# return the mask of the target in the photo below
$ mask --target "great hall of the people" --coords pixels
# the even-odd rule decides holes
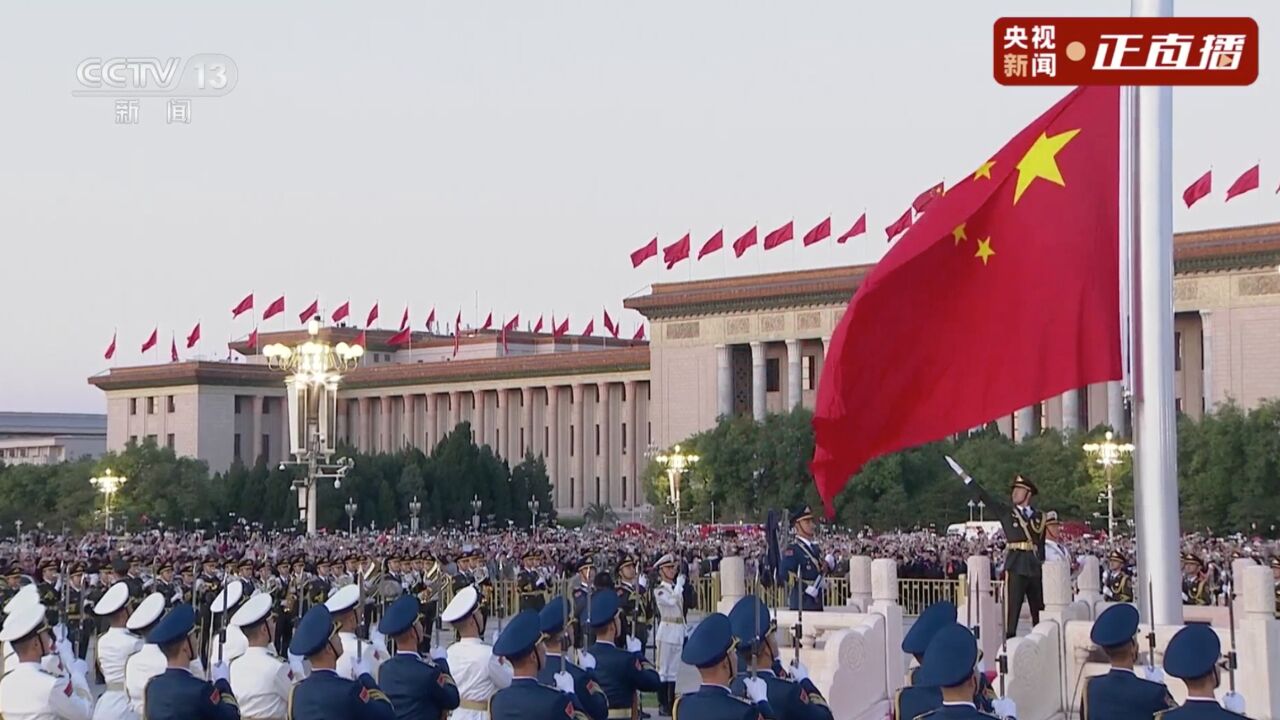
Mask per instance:
[[[576,514],[595,501],[626,511],[646,503],[639,481],[649,454],[714,425],[719,415],[750,414],[756,418],[800,404],[812,408],[830,337],[851,296],[872,266],[865,265],[653,285],[650,292],[623,303],[649,319],[651,342],[512,332],[504,345],[497,331],[464,331],[455,357],[453,337],[416,332],[408,349],[387,346],[392,332],[370,330],[363,364],[343,377],[338,403],[338,437],[361,451],[393,451],[409,445],[428,450],[461,421],[469,422],[478,441],[514,463],[528,451],[545,457],[559,513]],[[1247,407],[1280,395],[1280,223],[1179,234],[1175,240],[1175,393],[1179,410],[1194,418],[1230,398]],[[279,462],[287,451],[283,375],[242,342],[230,348],[245,358],[236,362],[197,361],[115,368],[88,379],[106,395],[109,450],[150,439],[179,453],[204,459],[213,471],[226,470],[235,460]],[[1077,389],[994,421],[1016,439],[1048,427],[1079,431],[1103,423],[1128,428],[1118,382]],[[330,342],[355,342],[358,329],[328,326],[320,334]],[[305,332],[262,333],[261,344],[299,342]],[[868,338],[866,352],[875,352],[875,338]]]

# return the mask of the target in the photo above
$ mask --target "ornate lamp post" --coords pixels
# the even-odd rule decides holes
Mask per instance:
[[[482,508],[482,501],[478,500],[478,495],[473,495],[473,499],[470,504],[473,510],[472,523],[473,531],[478,531],[480,523],[480,511]]]
[[[412,500],[408,503],[408,507],[411,518],[411,533],[416,535],[419,531],[419,516],[422,506],[415,494]]]
[[[540,508],[540,502],[536,499],[530,499],[527,503],[531,518],[531,524],[530,526],[533,531],[535,536],[535,540],[537,539],[538,515]]]
[[[1128,443],[1120,444],[1113,442],[1113,432],[1106,431],[1103,443],[1086,443],[1082,448],[1086,453],[1096,456],[1096,462],[1104,467],[1106,488],[1108,542],[1114,544],[1115,518],[1114,500],[1113,467],[1123,461],[1124,457],[1132,453],[1135,449],[1133,445]]]
[[[104,528],[108,533],[112,531],[113,526],[112,519],[112,504],[113,498],[118,489],[128,481],[127,476],[115,475],[111,469],[106,469],[102,476],[90,478],[91,484],[104,495],[104,509],[105,523]]]
[[[288,397],[290,452],[294,459],[289,463],[306,467],[305,477],[294,481],[294,486],[298,493],[299,517],[306,520],[308,535],[315,535],[317,527],[317,480],[333,478],[335,488],[340,487],[341,481],[354,464],[351,458],[333,459],[337,442],[337,390],[342,374],[355,368],[364,353],[364,347],[340,342],[333,346],[317,338],[321,327],[317,318],[308,323],[308,339],[292,348],[279,343],[267,345],[262,351],[270,368],[290,373],[285,380]]]
[[[976,503],[973,499],[969,499],[967,503],[969,514],[969,522],[973,522],[974,518],[974,512],[976,508]]]
[[[656,461],[664,465],[669,482],[669,499],[674,508],[676,531],[680,531],[681,499],[681,483],[682,477],[686,470],[699,461],[699,456],[682,452],[681,447],[677,443],[670,453],[659,454],[655,457]]]
[[[24,523],[21,519],[15,521],[16,533],[17,537],[21,538],[22,532],[22,527]]]
[[[344,509],[349,519],[349,526],[348,530],[349,534],[353,534],[353,527],[354,517],[358,509],[358,504],[351,498],[349,498],[347,503],[344,505]]]

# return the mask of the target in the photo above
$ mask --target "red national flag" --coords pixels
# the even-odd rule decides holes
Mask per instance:
[[[318,315],[318,299],[316,299],[303,311],[299,314],[299,320],[301,324],[306,325],[310,319]]]
[[[1184,191],[1182,196],[1188,209],[1196,202],[1211,193],[1212,177],[1212,170],[1205,173],[1188,187]]]
[[[254,296],[252,292],[251,292],[240,301],[231,311],[234,319],[243,313],[252,309],[253,308]]]
[[[838,244],[842,244],[850,239],[866,232],[866,214],[865,211],[849,229],[835,240]]]
[[[176,337],[171,336],[171,351],[170,355],[171,359],[171,362],[178,362],[179,358],[178,354],[178,350],[176,344]]]
[[[285,297],[282,295],[270,304],[264,313],[262,319],[265,321],[276,315],[284,312],[285,308]]]
[[[151,349],[157,344],[158,336],[158,328],[154,328],[152,332],[144,342],[141,347],[141,352],[144,353]]]
[[[425,324],[428,330],[430,330],[435,322],[436,317],[435,308],[433,307],[430,312],[426,320]]]
[[[745,253],[747,249],[757,244],[757,226],[753,227],[737,239],[733,244],[733,248],[735,253],[735,257],[739,258]]]
[[[350,303],[347,301],[340,305],[332,314],[332,322],[336,323],[348,317],[350,313]]]
[[[606,308],[603,312],[603,322],[605,329],[609,332],[616,338],[618,334],[618,330],[615,324],[609,315]]]
[[[405,345],[409,343],[411,339],[411,328],[404,328],[396,333],[387,341],[388,345],[395,346]]]
[[[486,330],[491,328],[493,323],[492,311],[490,311],[487,316],[480,330]]]
[[[638,327],[636,332],[633,336],[632,341],[643,341],[645,338],[645,328],[643,324],[640,324]]]
[[[653,239],[642,247],[632,252],[630,255],[631,262],[634,268],[638,267],[649,259],[657,256],[658,252],[658,239],[655,235]]]
[[[503,329],[507,331],[514,331],[518,329],[519,318],[519,314],[517,313],[503,325]]]
[[[720,229],[703,244],[696,258],[700,260],[705,256],[722,249],[724,236],[723,229]]]
[[[592,336],[594,332],[594,317],[588,323],[582,332],[582,336],[587,337]]]
[[[814,419],[815,449],[811,470],[829,515],[836,495],[869,460],[977,426],[1065,391],[1120,377],[1119,278],[1119,88],[1079,87],[1020,132],[995,155],[990,177],[976,173],[949,190],[864,278],[834,332],[819,386]]]
[[[829,216],[805,234],[803,238],[803,246],[809,246],[823,240],[831,235],[831,217]]]
[[[569,319],[567,316],[559,326],[555,326],[553,317],[553,330],[552,332],[553,338],[558,338],[567,334],[569,329]]]
[[[544,324],[542,315],[540,315],[534,327],[533,332],[538,333],[542,332]]]
[[[887,241],[891,241],[898,235],[912,226],[913,222],[913,209],[908,208],[901,217],[892,224],[886,228]]]
[[[941,182],[919,194],[913,201],[912,206],[916,213],[924,213],[927,206],[936,199],[944,195],[944,184]]]
[[[258,329],[255,327],[253,331],[249,335],[246,342],[248,346],[256,351],[258,348]]]
[[[690,253],[690,234],[686,233],[681,239],[663,249],[663,260],[668,270],[672,269],[675,264],[688,258]]]
[[[192,349],[200,339],[201,335],[201,327],[199,321],[193,328],[186,339],[186,349]]]
[[[793,239],[793,221],[788,221],[787,223],[771,232],[766,235],[763,242],[763,249],[769,250]]]
[[[117,333],[113,332],[113,337],[104,354],[104,359],[109,360],[113,359],[117,345]]]
[[[1260,166],[1256,165],[1243,173],[1228,189],[1225,200],[1228,201],[1239,195],[1258,188],[1259,186],[1259,174]]]
[[[379,305],[376,301],[370,310],[367,317],[365,327],[372,327],[374,323],[379,317]]]

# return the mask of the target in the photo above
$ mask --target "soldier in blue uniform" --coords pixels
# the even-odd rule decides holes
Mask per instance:
[[[1139,651],[1136,635],[1139,622],[1139,613],[1133,605],[1119,604],[1110,607],[1100,614],[1094,624],[1090,635],[1092,642],[1101,647],[1109,658],[1111,665],[1110,673],[1088,679],[1084,687],[1082,702],[1082,720],[1114,718],[1151,719],[1158,712],[1174,707],[1173,700],[1163,684],[1142,678],[1135,674],[1135,665]]]
[[[620,633],[619,600],[616,593],[605,591],[594,593],[586,613],[586,623],[595,642],[587,649],[595,662],[596,677],[608,700],[608,717],[618,719],[639,717],[638,692],[658,690],[661,680],[652,664],[643,656],[639,641],[633,637],[624,638],[625,647],[616,645]]]
[[[811,507],[803,504],[792,511],[792,522],[796,536],[795,541],[782,553],[781,568],[786,574],[789,597],[789,610],[800,610],[802,602],[804,611],[823,611],[823,590],[825,586],[825,574],[831,570],[814,538],[816,524]]]
[[[444,652],[436,649],[430,657],[423,658],[418,652],[424,631],[419,623],[420,602],[413,595],[403,595],[388,606],[379,622],[378,631],[395,642],[395,655],[380,666],[380,687],[394,707],[396,720],[442,720],[449,710],[456,709],[460,703],[459,691],[449,672]]]
[[[973,701],[977,686],[977,674],[975,667],[978,657],[977,641],[969,629],[959,624],[953,623],[938,630],[929,644],[924,656],[924,661],[915,677],[919,685],[939,688],[942,699],[940,708],[916,716],[916,720],[986,720],[996,716],[978,710]],[[1013,717],[1017,712],[1010,701],[1004,711],[1004,718]]]
[[[373,658],[371,652],[367,652],[354,664],[358,680],[353,681],[339,676],[336,672],[337,662],[342,653],[342,646],[338,639],[339,626],[325,606],[321,604],[311,608],[296,628],[289,649],[290,653],[306,659],[311,663],[312,671],[308,677],[294,687],[290,698],[288,720],[395,720],[396,716],[392,704],[371,676]]]
[[[167,670],[148,681],[144,691],[147,720],[238,720],[240,716],[239,708],[228,681],[228,666],[222,663],[215,664],[211,670],[212,683],[193,676],[189,668],[196,655],[191,636],[195,626],[196,616],[191,604],[180,604],[171,609],[154,627],[147,636],[147,641],[158,646],[164,654],[167,662]]]
[[[591,644],[591,639],[586,632],[587,628],[584,618],[588,611],[590,599],[594,594],[595,589],[594,580],[594,567],[590,551],[584,551],[583,555],[573,564],[577,575],[571,586],[573,602],[573,617],[576,622],[574,642],[574,647],[581,650]]]
[[[541,629],[547,661],[538,674],[538,680],[544,684],[554,685],[554,675],[561,670],[568,673],[574,682],[575,706],[592,720],[606,720],[609,714],[608,699],[594,675],[595,658],[584,650],[579,656],[582,666],[569,661],[563,654],[571,644],[571,631],[566,631],[566,620],[569,614],[568,603],[563,596],[557,596],[544,606],[540,613]]]
[[[537,611],[527,609],[517,614],[503,631],[494,646],[493,654],[507,659],[514,669],[514,676],[510,686],[498,691],[489,701],[489,715],[491,720],[549,720],[566,717],[575,720],[588,720],[586,715],[575,707],[573,678],[566,672],[555,673],[555,687],[542,684],[537,676],[548,663],[542,643],[541,618]]]
[[[755,675],[766,682],[768,703],[779,720],[833,720],[833,714],[821,693],[809,679],[807,670],[802,664],[792,664],[789,668],[789,677],[782,677],[773,670],[779,653],[775,638],[776,624],[771,618],[769,609],[758,596],[748,595],[739,600],[731,611],[729,617],[739,653],[737,674],[731,686],[732,693],[738,696],[746,696],[746,681],[750,676],[750,669],[753,662],[756,669]]]
[[[1164,658],[1164,670],[1169,675],[1183,680],[1187,689],[1187,699],[1181,707],[1155,713],[1157,720],[1211,720],[1243,718],[1244,700],[1239,694],[1232,692],[1225,695],[1221,706],[1215,698],[1215,691],[1220,682],[1221,641],[1209,625],[1191,624],[1180,629],[1169,642]]]
[[[931,640],[941,629],[956,624],[957,610],[954,604],[948,601],[941,601],[926,608],[905,635],[901,646],[904,653],[912,655],[919,665],[923,665],[923,659]],[[910,685],[900,688],[895,695],[893,717],[899,720],[911,720],[917,716],[940,708],[942,703],[941,691],[935,686],[921,686],[919,680],[920,666],[909,671]]]
[[[752,720],[772,720],[776,717],[768,700],[768,686],[763,678],[746,678],[742,681],[748,700],[734,695],[729,686],[737,673],[737,650],[729,618],[721,613],[713,613],[701,622],[685,644],[681,656],[682,661],[697,668],[702,678],[702,686],[697,691],[683,695],[676,700],[673,710],[673,720]]]

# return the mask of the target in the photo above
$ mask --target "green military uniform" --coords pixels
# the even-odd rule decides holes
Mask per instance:
[[[1033,625],[1038,623],[1040,611],[1043,607],[1042,565],[1044,556],[1045,518],[1040,511],[1029,504],[1031,498],[1038,494],[1038,488],[1029,480],[1018,475],[1013,484],[1013,488],[1023,488],[1030,493],[1027,506],[1015,507],[1008,502],[993,496],[970,478],[966,483],[988,508],[993,508],[1002,525],[1006,541],[1005,577],[1006,609],[1005,633],[1008,638],[1015,637],[1024,599],[1029,603]]]

